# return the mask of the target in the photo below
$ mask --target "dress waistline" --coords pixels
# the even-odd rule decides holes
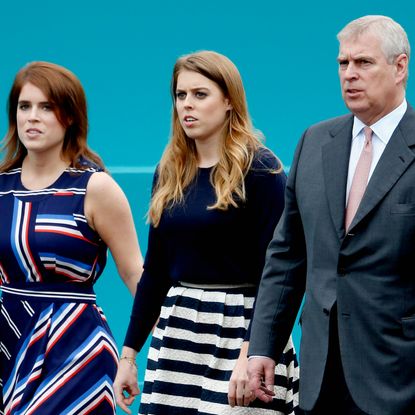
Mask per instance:
[[[20,300],[42,301],[47,300],[53,302],[69,302],[92,303],[96,303],[96,297],[92,286],[87,286],[76,283],[12,283],[0,286],[3,298],[10,298],[14,297]]]
[[[253,288],[257,286],[254,284],[249,283],[231,284],[200,284],[190,283],[183,281],[179,281],[178,284],[183,287],[190,288],[209,290],[213,290],[218,289],[216,290],[229,289],[251,288]]]

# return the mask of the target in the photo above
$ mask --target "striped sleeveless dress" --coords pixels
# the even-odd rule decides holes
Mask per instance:
[[[102,311],[96,306],[93,285],[102,272],[106,262],[107,248],[96,232],[88,226],[84,213],[84,202],[88,180],[97,169],[87,166],[85,170],[67,168],[53,184],[45,189],[31,191],[24,188],[21,181],[21,169],[17,168],[0,174],[0,272],[2,296],[0,318],[0,378],[3,402],[0,413],[6,415],[56,415],[83,414],[115,415],[115,402],[112,386],[117,367],[118,355],[116,346]]]

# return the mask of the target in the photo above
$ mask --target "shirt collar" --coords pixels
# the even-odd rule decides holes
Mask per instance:
[[[407,102],[405,98],[399,106],[372,125],[370,127],[376,136],[386,145],[389,141],[394,131],[399,123],[403,117],[407,109]],[[366,125],[354,115],[354,121],[352,133],[352,140],[354,140],[359,134]]]

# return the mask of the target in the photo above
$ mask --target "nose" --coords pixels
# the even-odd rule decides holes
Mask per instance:
[[[29,119],[28,117],[29,122],[34,122],[39,120],[39,115],[38,108],[34,105],[33,105],[30,110],[29,115]]]
[[[191,94],[187,94],[184,101],[184,106],[186,109],[193,108],[194,104],[193,102],[193,98],[189,95]]]
[[[343,72],[344,79],[349,80],[356,79],[358,76],[357,69],[355,65],[351,62],[349,62],[349,63]]]

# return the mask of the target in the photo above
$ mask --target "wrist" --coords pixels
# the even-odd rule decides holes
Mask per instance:
[[[130,366],[135,368],[136,370],[137,368],[137,364],[135,358],[130,356],[124,355],[125,356],[121,356],[119,360],[120,362],[122,361],[126,361]]]

